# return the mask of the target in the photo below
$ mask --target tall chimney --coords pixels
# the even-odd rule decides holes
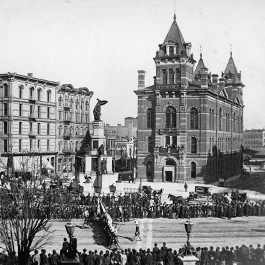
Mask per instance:
[[[138,89],[144,89],[145,87],[145,75],[146,71],[142,70],[138,70]]]

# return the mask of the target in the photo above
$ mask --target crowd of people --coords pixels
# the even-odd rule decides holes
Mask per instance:
[[[124,249],[113,248],[112,250],[99,251],[95,250],[94,251],[85,249],[81,252],[77,252],[77,256],[79,259],[81,265],[179,265],[184,264],[182,260],[184,256],[186,245],[176,251],[166,246],[165,241],[161,247],[155,243],[153,249],[141,249],[137,250],[128,248]],[[233,247],[224,246],[226,247],[201,247],[191,248],[191,255],[197,257],[196,265],[231,265],[235,264],[248,265],[265,265],[265,244],[262,248],[258,243],[255,249],[253,245],[245,246],[245,245]],[[55,249],[50,253],[46,253],[46,249],[42,249],[40,253],[36,250],[32,255],[27,265],[57,265],[61,264],[61,261],[65,259],[64,255],[59,255]],[[0,255],[0,264],[8,264],[9,258],[3,251]],[[64,240],[63,249],[67,243]]]
[[[81,207],[85,209],[92,214],[95,212],[95,208],[99,198],[105,206],[106,210],[114,220],[124,221],[128,221],[132,218],[165,218],[176,219],[181,218],[216,217],[221,218],[226,217],[230,219],[234,217],[251,216],[265,216],[265,201],[256,202],[254,203],[247,200],[243,202],[238,200],[232,200],[228,201],[226,197],[221,195],[219,196],[214,196],[211,200],[204,202],[195,200],[191,201],[180,199],[176,200],[172,199],[169,204],[168,202],[161,203],[161,195],[157,195],[151,198],[147,194],[138,192],[139,193],[133,193],[117,196],[108,194],[107,196],[103,195],[96,196],[96,194],[84,196],[81,196]]]

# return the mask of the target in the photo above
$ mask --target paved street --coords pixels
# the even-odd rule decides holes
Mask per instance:
[[[255,245],[258,243],[265,244],[265,217],[243,217],[241,218],[235,218],[231,220],[214,218],[200,218],[192,219],[195,224],[193,232],[191,236],[191,242],[194,247],[201,246],[205,246],[210,247],[212,244],[214,247],[221,246],[233,246],[245,244],[247,245],[251,244]],[[173,249],[177,249],[185,243],[186,239],[186,235],[184,225],[183,225],[186,219],[177,220],[159,219],[144,219],[140,220],[139,219],[141,236],[143,240],[140,242],[133,242],[132,239],[134,235],[135,226],[133,221],[122,223],[116,227],[119,229],[119,239],[120,245],[124,248],[152,248],[154,243],[158,243],[160,245],[164,242]],[[84,248],[93,250],[98,249],[98,250],[105,249],[104,245],[105,241],[103,236],[97,230],[95,227],[91,229],[80,229],[82,222],[81,220],[75,220],[76,225],[75,234],[78,239],[78,248],[80,252]],[[59,250],[61,247],[63,238],[67,236],[64,225],[66,223],[57,221],[53,223],[54,234],[53,232],[54,239],[52,245],[46,247],[48,253],[54,249]]]

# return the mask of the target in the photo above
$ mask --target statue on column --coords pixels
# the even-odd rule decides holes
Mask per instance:
[[[102,121],[100,120],[101,114],[101,106],[106,104],[109,101],[103,100],[101,100],[97,99],[98,103],[97,101],[96,107],[95,105],[93,112],[95,122],[96,121]]]

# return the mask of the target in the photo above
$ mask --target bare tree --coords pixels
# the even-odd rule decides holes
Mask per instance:
[[[35,249],[39,249],[46,245],[51,243],[52,238],[51,234],[52,220],[51,214],[55,209],[59,194],[57,189],[50,189],[43,185],[40,168],[35,159],[35,157],[25,156],[22,159],[20,176],[17,178],[14,173],[4,176],[4,181],[1,182],[9,184],[0,189],[0,244],[8,253],[14,264],[20,265],[24,265],[28,263],[30,256],[30,252]]]

